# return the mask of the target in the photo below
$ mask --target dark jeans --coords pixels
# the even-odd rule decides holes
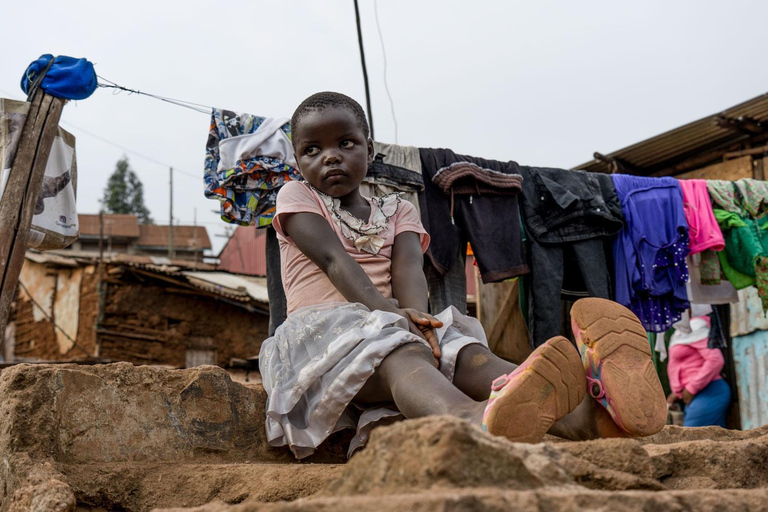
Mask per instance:
[[[287,303],[281,277],[281,264],[280,251],[275,229],[271,226],[266,229],[266,260],[267,288],[269,300],[269,312],[270,312],[268,332],[269,336],[272,336],[277,328],[284,322],[287,316]]]
[[[429,305],[431,314],[438,314],[450,306],[456,307],[461,313],[466,314],[467,310],[467,286],[465,269],[466,255],[466,243],[464,243],[458,253],[451,269],[443,276],[432,264],[429,258],[425,258],[424,269],[427,281],[429,294]]]
[[[529,237],[528,243],[532,262],[530,275],[525,280],[529,283],[528,300],[529,333],[532,347],[536,348],[551,338],[561,334],[562,316],[561,297],[570,300],[575,300],[581,296],[587,296],[611,299],[612,287],[606,251],[610,249],[610,245],[603,237],[564,244],[550,245],[540,245],[533,237]]]

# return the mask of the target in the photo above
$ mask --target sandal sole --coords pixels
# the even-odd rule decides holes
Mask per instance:
[[[570,342],[562,337],[554,337],[538,348],[529,357],[529,363],[521,367],[519,372],[510,374],[510,380],[500,395],[491,406],[484,420],[484,425],[491,434],[503,436],[514,442],[539,443],[551,426],[578,406],[586,394],[586,381],[578,353]]]
[[[604,406],[618,426],[630,434],[638,437],[655,434],[663,428],[667,417],[666,398],[651,358],[651,349],[646,332],[637,318],[628,308],[609,300],[596,298],[585,298],[576,302],[571,311],[572,326],[582,358],[582,362],[591,386],[590,394]]]

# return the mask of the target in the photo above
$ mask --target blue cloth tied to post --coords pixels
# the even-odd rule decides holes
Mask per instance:
[[[88,98],[96,89],[98,85],[97,77],[92,63],[83,57],[79,59],[67,56],[58,56],[54,58],[52,54],[45,54],[29,65],[21,80],[21,89],[28,94],[35,81],[44,73],[40,86],[46,93],[56,97],[71,100],[80,100]]]

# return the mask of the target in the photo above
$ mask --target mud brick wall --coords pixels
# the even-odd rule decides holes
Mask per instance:
[[[247,358],[258,354],[261,344],[268,336],[268,315],[252,312],[217,299],[175,288],[144,284],[107,284],[107,289],[103,319],[97,331],[100,344],[99,356],[107,359],[132,362],[138,364],[161,364],[184,368],[187,349],[202,348],[216,351],[216,365],[227,366],[232,358]]]

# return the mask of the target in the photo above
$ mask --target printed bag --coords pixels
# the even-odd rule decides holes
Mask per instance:
[[[75,137],[59,127],[46,165],[44,179],[36,204],[28,239],[27,246],[41,251],[65,248],[78,239],[79,235],[76,201],[76,188],[77,176],[75,146]],[[0,98],[0,160],[3,164],[3,172],[0,193],[4,190],[29,107],[29,103]]]

